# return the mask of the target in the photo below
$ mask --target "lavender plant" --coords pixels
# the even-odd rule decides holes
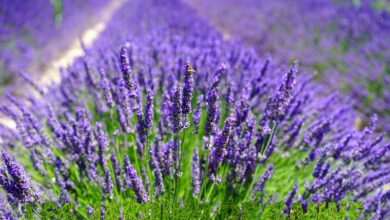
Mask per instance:
[[[240,217],[252,219],[293,217],[298,211],[304,215],[331,205],[332,214],[353,218],[357,216],[383,218],[389,217],[388,195],[390,143],[381,135],[374,133],[377,118],[373,117],[369,126],[362,131],[353,130],[356,113],[337,92],[329,94],[299,66],[299,61],[289,64],[275,64],[269,60],[260,60],[254,51],[234,42],[224,40],[221,34],[181,1],[129,1],[117,12],[96,44],[87,55],[76,60],[72,66],[62,72],[61,82],[44,89],[42,93],[16,95],[6,94],[6,102],[1,107],[1,113],[15,122],[15,129],[1,125],[1,139],[2,155],[1,184],[7,199],[0,200],[5,204],[0,211],[10,218],[64,218],[67,214],[87,219],[174,218],[233,218]],[[352,214],[344,211],[349,203]],[[34,80],[28,80],[29,84],[35,85]],[[361,205],[361,211],[354,210]]]
[[[390,91],[387,85],[390,81],[389,72],[389,45],[386,40],[390,37],[390,12],[386,6],[378,7],[380,1],[365,0],[361,1],[282,1],[270,1],[262,2],[250,0],[238,1],[216,1],[188,0],[201,14],[205,16],[224,33],[225,38],[232,39],[238,39],[245,44],[255,48],[260,55],[267,53],[271,54],[275,63],[302,58],[301,63],[310,70],[315,79],[321,81],[326,85],[323,89],[338,89],[352,98],[352,104],[363,114],[356,122],[356,126],[361,129],[368,123],[370,116],[375,113],[382,115],[383,120],[379,122],[378,129],[385,131],[389,136],[389,97]]]

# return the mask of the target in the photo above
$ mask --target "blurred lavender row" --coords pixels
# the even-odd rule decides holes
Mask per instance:
[[[0,85],[8,84],[17,78],[16,75],[21,72],[29,72],[35,76],[39,76],[43,71],[47,69],[50,61],[63,53],[81,34],[93,21],[92,17],[106,6],[111,1],[97,0],[89,0],[85,1],[75,0],[36,0],[32,1],[18,0],[0,0],[0,7]]]
[[[324,84],[330,89],[339,89],[347,96],[354,100],[354,107],[367,116],[363,122],[367,124],[370,113],[377,113],[384,118],[378,122],[382,130],[390,132],[390,43],[390,5],[387,1],[375,0],[349,1],[345,0],[339,1],[321,0],[317,1],[305,0],[301,1],[291,0],[285,1],[223,0],[210,1],[204,0],[188,0],[203,16],[209,19],[224,33],[225,37],[239,40],[243,43],[254,47],[261,56],[271,54],[274,61],[278,63],[299,58],[304,66],[309,68],[309,74]]]

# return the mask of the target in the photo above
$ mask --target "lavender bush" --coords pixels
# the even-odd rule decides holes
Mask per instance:
[[[364,114],[356,122],[357,128],[363,128],[362,124],[367,124],[370,116],[375,113],[382,115],[383,120],[379,121],[378,128],[386,132],[388,136],[390,128],[387,123],[390,119],[390,91],[387,85],[390,83],[389,68],[390,59],[388,39],[390,35],[390,12],[388,2],[372,0],[352,1],[329,1],[325,0],[315,1],[309,0],[297,1],[293,0],[283,1],[255,1],[251,0],[237,1],[231,0],[221,1],[187,0],[202,14],[211,20],[224,34],[225,38],[239,39],[245,44],[253,47],[261,54],[268,53],[272,55],[274,62],[278,63],[301,58],[301,62],[316,79],[324,83],[328,89],[337,89],[352,98],[354,107]]]
[[[375,133],[376,122],[381,119],[374,115],[369,124],[361,132],[353,129],[357,114],[348,101],[336,92],[329,93],[301,67],[300,61],[282,64],[259,59],[255,52],[235,42],[224,40],[222,35],[181,1],[151,1],[127,1],[110,22],[94,47],[85,51],[86,55],[77,59],[71,67],[63,70],[61,83],[43,89],[32,80],[25,81],[38,92],[16,96],[11,93],[5,95],[6,102],[1,105],[1,113],[14,121],[16,129],[1,125],[2,165],[0,179],[3,190],[1,213],[9,219],[22,218],[65,218],[71,216],[96,219],[165,218],[243,218],[254,219],[285,218],[300,215],[311,215],[313,210],[329,209],[334,217],[386,219],[390,217],[388,197],[390,143],[384,135]]]

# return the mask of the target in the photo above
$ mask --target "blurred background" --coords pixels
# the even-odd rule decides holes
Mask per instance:
[[[217,28],[224,36],[226,40],[238,41],[245,45],[254,49],[261,57],[271,58],[276,64],[298,59],[304,70],[302,74],[309,74],[322,83],[329,90],[341,91],[351,99],[354,107],[362,113],[362,117],[356,123],[357,128],[365,124],[369,115],[376,114],[380,115],[380,129],[388,133],[390,132],[390,2],[386,0],[279,0],[270,1],[248,0],[185,0],[188,4],[195,8],[199,14]],[[6,88],[20,86],[17,80],[27,74],[37,81],[43,83],[47,81],[58,81],[59,69],[71,63],[74,57],[83,55],[83,47],[89,47],[103,29],[105,24],[125,0],[0,0],[0,92],[3,93]]]
[[[71,49],[75,41],[80,42],[84,33],[102,19],[100,16],[109,5],[110,1],[102,0],[28,0],[0,0],[0,7],[0,85],[3,87],[15,83],[18,74],[23,73],[32,74],[35,78],[43,74],[55,64],[65,54]]]

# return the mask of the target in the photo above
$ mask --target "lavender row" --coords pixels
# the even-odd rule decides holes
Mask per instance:
[[[42,88],[29,81],[36,90],[38,95],[26,94],[16,97],[10,93],[5,96],[8,102],[1,106],[1,113],[15,121],[17,131],[1,126],[4,168],[1,173],[1,183],[8,199],[3,203],[12,205],[11,216],[19,215],[17,207],[27,203],[39,203],[43,201],[54,201],[60,205],[70,201],[91,212],[91,207],[102,203],[101,214],[108,201],[126,201],[131,198],[140,203],[156,201],[161,197],[178,203],[190,197],[213,206],[224,201],[246,202],[254,201],[264,205],[279,201],[274,199],[277,194],[268,183],[275,172],[273,155],[285,155],[288,159],[293,152],[299,152],[304,156],[295,162],[297,169],[313,169],[312,175],[306,179],[292,179],[290,191],[283,200],[285,204],[284,214],[288,216],[293,202],[299,202],[304,210],[308,203],[358,201],[364,202],[365,216],[385,218],[390,215],[388,206],[389,156],[390,143],[374,131],[378,119],[373,116],[370,124],[360,132],[353,129],[357,113],[338,92],[330,93],[305,73],[298,61],[285,65],[259,59],[254,50],[246,48],[238,43],[224,40],[222,35],[181,1],[132,1],[124,4],[114,17],[94,47],[90,49],[69,68],[63,70],[60,84]],[[28,173],[54,181],[31,180],[22,167],[7,151],[17,153],[16,148],[29,153],[33,167]],[[87,198],[80,198],[83,191]]]
[[[301,58],[303,65],[308,67],[309,73],[326,84],[329,89],[339,89],[352,98],[354,107],[367,116],[363,119],[366,124],[370,114],[381,114],[384,120],[379,122],[379,127],[388,133],[390,128],[386,122],[390,120],[389,112],[390,94],[389,86],[390,80],[389,72],[390,50],[387,40],[390,36],[390,16],[387,8],[377,8],[377,1],[368,0],[356,2],[352,1],[272,1],[262,2],[249,0],[239,1],[212,1],[193,0],[189,2],[224,32],[225,37],[239,39],[245,44],[253,46],[259,54],[263,55],[269,53],[277,63],[293,59]]]

